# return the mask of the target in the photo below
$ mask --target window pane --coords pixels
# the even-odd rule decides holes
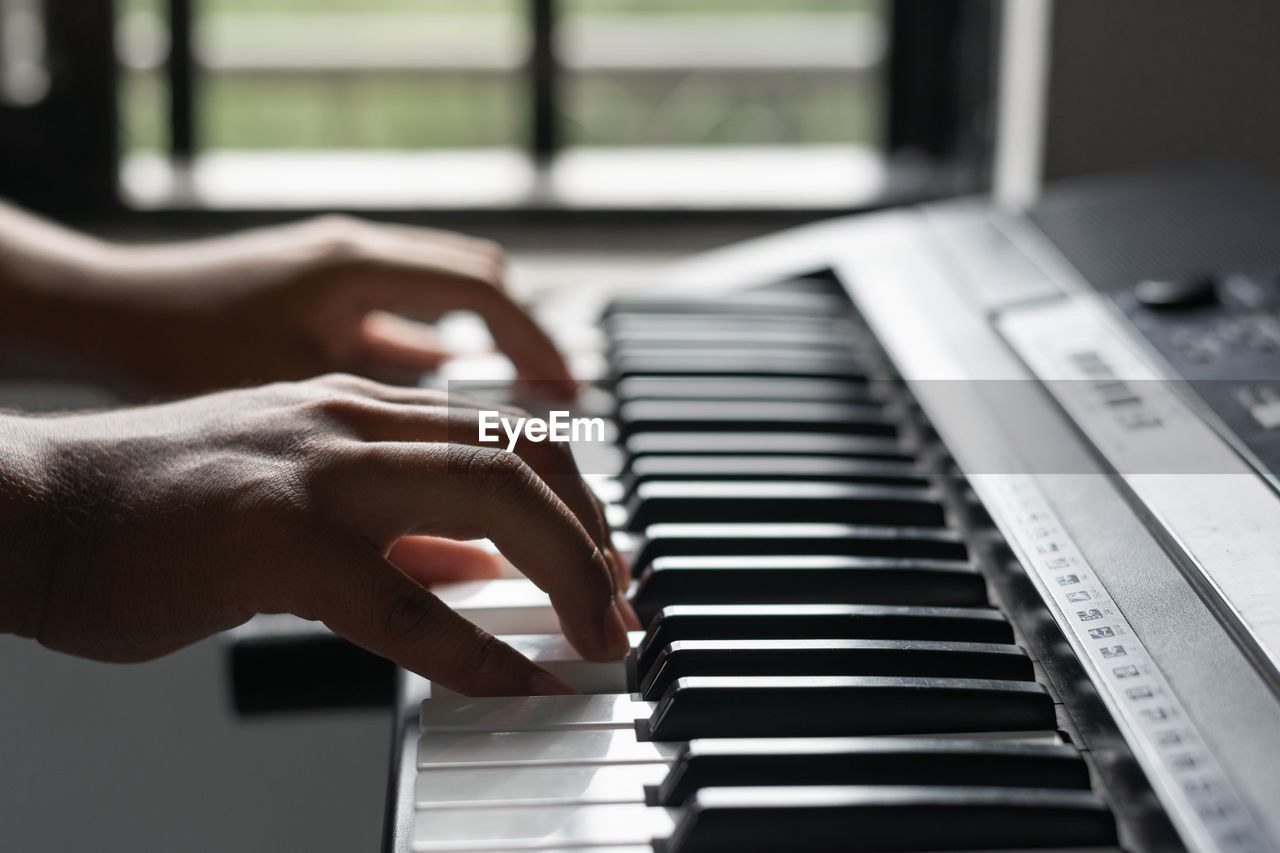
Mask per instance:
[[[120,64],[118,87],[120,118],[120,144],[123,152],[158,151],[168,146],[167,106],[168,90],[164,68],[168,47],[167,21],[161,0],[117,0],[116,49]]]
[[[886,37],[881,0],[565,0],[560,46],[567,73],[566,133],[572,143],[599,146],[879,144],[885,106],[882,67]]]
[[[200,145],[205,149],[314,149],[467,147],[517,144],[524,130],[524,90],[519,74],[527,44],[521,0],[200,0],[195,38],[196,54],[202,70],[198,101]]]

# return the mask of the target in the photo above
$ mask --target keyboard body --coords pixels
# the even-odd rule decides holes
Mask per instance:
[[[569,742],[549,737],[559,712],[476,703],[474,714],[421,679],[400,672],[384,849],[391,851],[535,849],[663,850],[794,849],[778,840],[795,830],[811,849],[1124,848],[1246,851],[1280,849],[1280,502],[1276,465],[1280,447],[1280,289],[1280,191],[1235,172],[1104,179],[1056,189],[1032,210],[999,209],[982,200],[962,200],[823,222],[700,256],[644,280],[566,296],[551,330],[598,385],[586,407],[611,419],[612,448],[583,448],[582,467],[607,501],[640,573],[632,594],[647,625],[661,615],[666,635],[637,634],[631,667],[583,674],[611,704],[580,711],[611,738],[596,758],[625,767],[581,782],[588,807],[552,797],[529,806],[485,795],[485,780],[525,772],[555,788],[600,746],[528,769]],[[753,738],[799,757],[755,788],[721,777],[689,799],[669,768],[725,767],[732,747],[746,776],[768,763]],[[721,581],[752,614],[794,608],[775,636],[763,621],[732,628]],[[1043,762],[1014,797],[1019,761],[1065,760],[1070,749],[1075,782],[1047,782]],[[492,824],[525,819],[534,810],[541,828],[505,835]],[[726,378],[771,390],[717,399]],[[896,692],[938,690],[933,710]],[[491,774],[430,776],[491,762]],[[973,824],[1002,824],[996,845]],[[839,635],[852,606],[862,628]],[[448,795],[453,779],[482,793]],[[823,748],[844,756],[824,772]],[[1009,775],[974,770],[1010,761]],[[656,386],[672,377],[708,385]],[[977,764],[951,754],[977,748]]]

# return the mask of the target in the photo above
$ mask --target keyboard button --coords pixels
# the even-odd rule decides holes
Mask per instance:
[[[1032,681],[1034,676],[1031,660],[1021,648],[1013,645],[901,640],[685,640],[674,642],[660,652],[649,669],[640,674],[638,690],[644,700],[657,701],[677,678],[691,676],[899,676],[969,678]]]
[[[881,407],[875,405],[814,402],[787,402],[777,403],[754,401],[643,400],[622,403],[616,415],[623,436],[647,432],[739,431],[743,432],[788,431],[884,436],[896,436],[896,424]]]
[[[1115,823],[1102,799],[1088,791],[991,788],[825,786],[806,788],[709,788],[697,792],[666,849],[670,853],[709,853],[713,851],[752,849],[793,849],[820,853],[857,850],[931,851],[935,850],[1090,847],[1116,844]]]
[[[637,726],[643,736],[658,741],[685,740],[703,737],[771,737],[924,734],[976,731],[1018,731],[1056,728],[1055,708],[1044,686],[1034,682],[900,677],[697,677],[679,678],[661,699],[650,718]]]
[[[685,316],[702,313],[718,316],[747,314],[774,317],[797,316],[823,318],[849,314],[849,302],[842,297],[817,293],[802,293],[789,290],[755,290],[734,293],[712,298],[694,298],[683,296],[664,298],[645,296],[616,298],[606,306],[602,316],[606,322],[615,318],[654,315],[668,315]]]
[[[696,481],[680,482],[655,481],[640,484],[628,504],[628,528],[637,532],[657,523],[695,521],[701,523],[760,522],[819,522],[924,526],[942,526],[946,521],[943,507],[933,490],[909,487],[817,482]]]
[[[669,763],[679,754],[680,745],[661,741],[639,741],[633,728],[607,729],[581,729],[501,732],[423,732],[418,741],[417,762],[419,769],[499,765],[511,767],[535,765],[585,765]]]
[[[1087,766],[1076,749],[1068,745],[959,739],[905,738],[878,738],[712,739],[690,741],[654,793],[655,804],[680,807],[701,788],[794,785],[938,785],[1089,789],[1090,778]]]
[[[652,711],[652,704],[634,700],[628,693],[612,694],[499,697],[466,697],[432,698],[423,702],[420,708],[420,728],[425,733],[485,733],[499,731],[538,731],[572,729],[631,729],[636,719],[648,716]]]
[[[645,455],[793,455],[832,455],[913,462],[913,457],[896,438],[884,436],[867,436],[814,432],[730,432],[654,432],[631,435],[622,443],[627,456],[632,459]]]
[[[779,604],[736,605],[680,605],[663,607],[649,624],[647,633],[635,652],[638,671],[647,671],[663,648],[678,640],[774,639],[882,639],[927,640],[992,643],[1013,643],[1012,628],[1003,614],[993,608],[926,607],[922,606]]]
[[[517,807],[511,808],[464,808],[418,811],[413,819],[412,849],[421,853],[443,853],[447,851],[489,851],[574,849],[612,845],[646,845],[655,837],[667,837],[674,828],[676,814],[666,809],[648,807],[638,804]]]
[[[647,567],[630,599],[643,625],[649,623],[662,608],[675,604],[813,604],[817,603],[958,606],[983,606],[988,603],[985,580],[975,565],[959,561],[829,556],[721,557],[659,557]]]
[[[937,528],[925,528],[831,524],[672,524],[652,525],[646,529],[632,561],[633,572],[639,576],[658,558],[670,556],[728,556],[829,555],[957,560],[968,560],[967,546],[955,531]]]
[[[632,460],[622,480],[630,494],[638,484],[652,481],[675,482],[704,480],[715,481],[804,481],[866,483],[927,488],[929,481],[913,463],[893,460],[876,460],[834,456],[777,455],[773,456],[710,456],[645,455]]]
[[[823,379],[838,378],[859,374],[863,366],[859,359],[841,354],[810,354],[801,352],[773,353],[750,350],[731,351],[662,350],[641,354],[631,354],[615,358],[611,364],[611,374],[616,379],[645,375],[674,376],[733,377],[750,376],[813,378]]]
[[[873,399],[866,381],[860,377],[829,379],[778,379],[745,377],[701,379],[697,378],[634,376],[618,381],[614,390],[618,401],[653,399],[680,400],[742,400],[848,402],[869,402]]]
[[[469,768],[438,769],[428,768],[418,773],[415,785],[415,808],[456,808],[460,806],[577,805],[613,803],[644,803],[646,785],[657,786],[669,775],[667,765],[653,764],[507,767],[503,766],[480,766]]]

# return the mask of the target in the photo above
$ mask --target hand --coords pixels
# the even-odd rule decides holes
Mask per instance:
[[[104,244],[28,220],[13,211],[0,211],[0,286],[7,271],[27,285],[16,294],[13,333],[33,336],[138,376],[153,390],[172,395],[343,371],[389,380],[411,380],[448,358],[428,326],[396,314],[404,311],[429,318],[456,309],[475,310],[487,323],[498,346],[511,358],[521,379],[539,381],[538,391],[570,398],[577,388],[554,345],[504,289],[505,257],[496,244],[451,233],[332,216],[205,241],[151,246],[119,246]]]
[[[130,662],[159,656],[263,612],[289,612],[321,621],[351,641],[453,689],[470,694],[523,694],[565,691],[564,685],[442,604],[425,586],[440,580],[493,575],[495,563],[484,551],[446,539],[490,538],[509,560],[549,593],[568,639],[586,658],[603,660],[623,656],[634,616],[615,590],[626,581],[598,504],[576,472],[563,444],[527,444],[514,453],[462,443],[478,441],[478,412],[434,393],[339,375],[104,413],[38,418],[0,417],[0,532],[8,547],[0,575],[0,629],[36,638],[52,648],[98,659]]]

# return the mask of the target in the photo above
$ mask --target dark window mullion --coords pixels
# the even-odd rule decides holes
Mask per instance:
[[[193,14],[194,0],[169,0],[169,28],[170,42],[167,67],[169,87],[170,154],[176,166],[191,163],[196,151],[195,80],[197,72],[193,50],[194,25]]]
[[[546,163],[554,156],[561,144],[558,119],[559,67],[555,41],[557,17],[556,0],[530,0],[531,51],[528,71],[531,90],[531,153],[537,162]]]

